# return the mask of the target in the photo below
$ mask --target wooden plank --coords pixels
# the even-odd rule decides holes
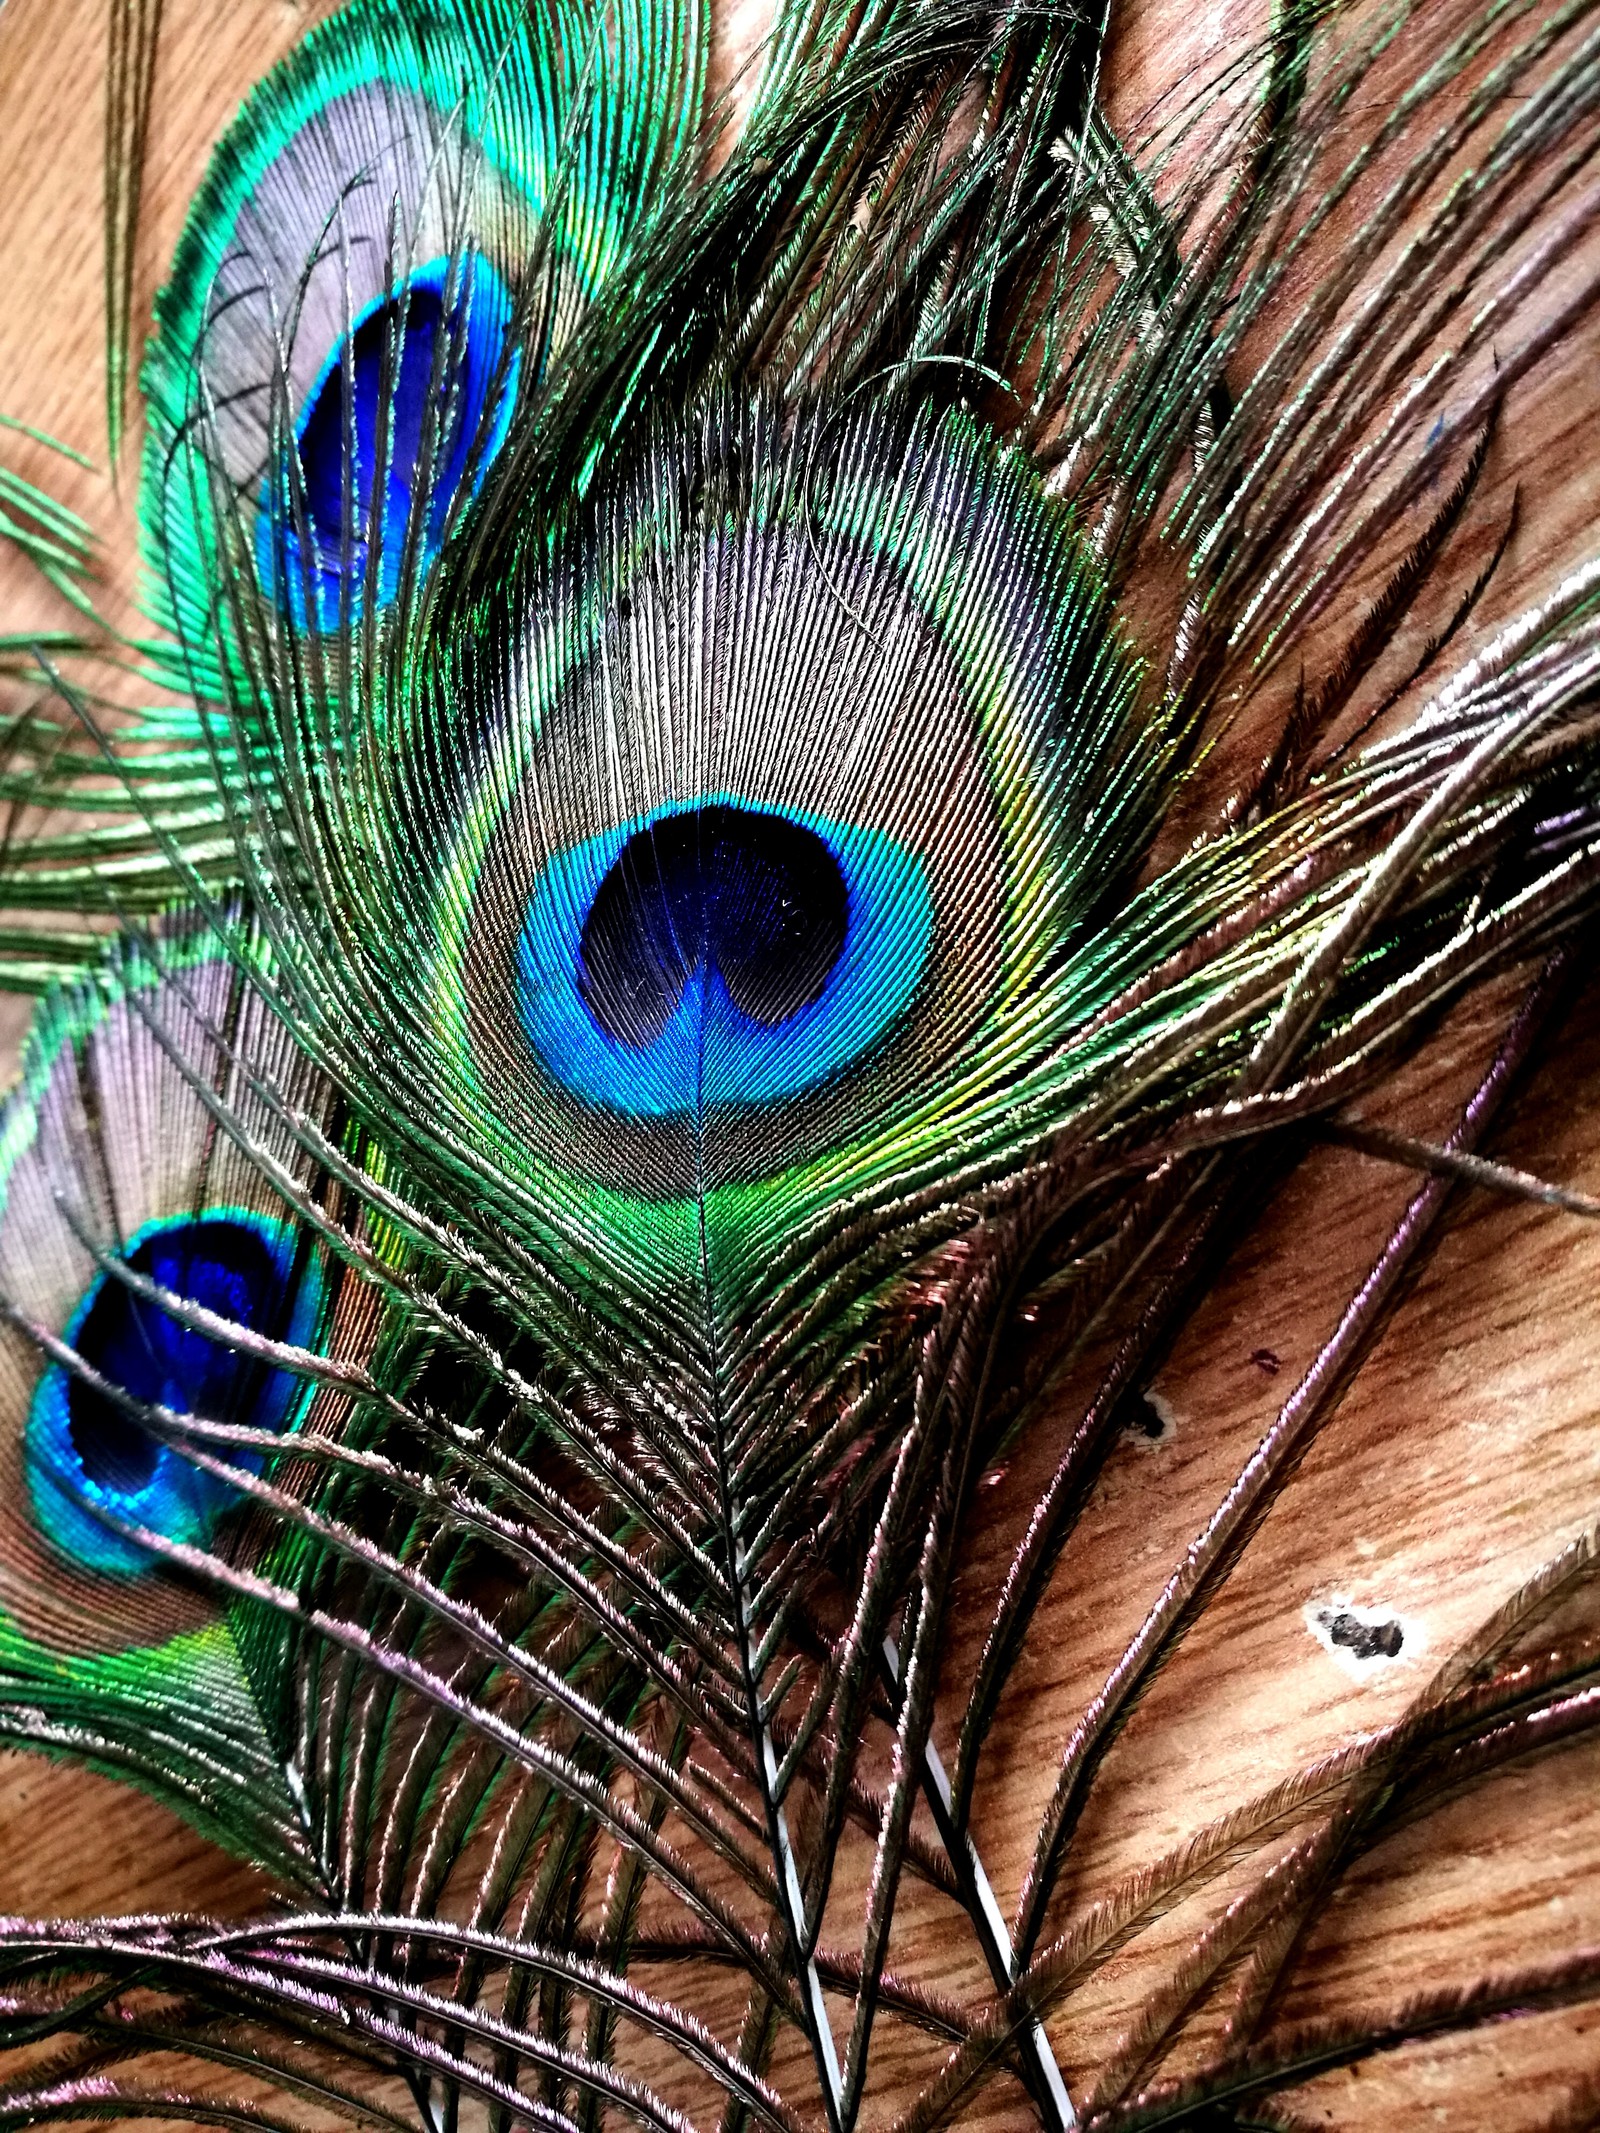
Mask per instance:
[[[1595,1300],[1600,1291],[1600,1225],[1464,1192],[1451,1204],[1440,1245],[1206,1617],[1146,1697],[1109,1762],[1048,1930],[1060,1930],[1132,1868],[1155,1859],[1313,1758],[1357,1740],[1398,1715],[1443,1655],[1600,1512]],[[1333,1324],[1417,1180],[1357,1154],[1313,1153],[1233,1256],[1153,1386],[1167,1428],[1158,1442],[1130,1434],[1111,1459],[989,1740],[976,1831],[1004,1908],[1013,1905],[1062,1745],[1107,1668]],[[1600,1763],[1590,1746],[1519,1764],[1488,1788],[1397,1832],[1365,1860],[1307,1946],[1287,2007],[1299,2019],[1600,1942]],[[10,0],[0,9],[1,407],[99,459],[103,456],[100,182],[103,0]],[[0,1911],[246,1908],[261,1895],[253,1873],[219,1859],[155,1805],[85,1775],[15,1758],[0,1760]],[[1577,2111],[1600,2069],[1600,2015],[1579,2011],[1418,2045],[1316,2081],[1294,2103],[1305,2123],[1346,2127],[1529,2128]],[[167,0],[134,314],[143,317],[212,141],[250,82],[300,35],[315,11],[272,0]],[[1528,508],[1493,611],[1529,597],[1590,540],[1597,486],[1592,343],[1578,339],[1512,407],[1483,499],[1483,544],[1518,479]],[[1590,988],[1548,1050],[1493,1152],[1562,1183],[1600,1193],[1593,1096],[1600,1083],[1600,997]],[[1226,1878],[1162,1917],[1049,2023],[1067,2078],[1080,2093],[1183,1944],[1232,1893]],[[1072,1389],[983,1489],[985,1526],[963,1578],[947,1679],[962,1680],[1017,1532],[1072,1414]],[[1137,13],[1118,57],[1117,96],[1125,119],[1257,19],[1242,5],[1204,11],[1161,0]],[[1417,1132],[1443,1133],[1505,1024],[1514,989],[1503,985],[1458,1012],[1388,1099],[1383,1113]],[[125,614],[136,584],[129,453],[120,495],[99,475],[51,472],[56,490],[105,530],[108,597]],[[948,1917],[913,1893],[895,1926],[894,1963],[935,1986],[949,1963]],[[887,2037],[870,2115],[886,2125],[941,2056],[925,2039]],[[1361,1662],[1326,1626],[1350,1615],[1398,1628],[1399,1650]],[[966,2108],[964,2122],[998,2128],[1030,2117],[1015,2087],[1001,2080]],[[8,441],[8,462],[41,476],[43,455]],[[859,1888],[864,1862],[844,1861],[840,1901]],[[747,21],[728,39],[723,64],[758,31]],[[33,598],[9,572],[0,581],[7,604]]]

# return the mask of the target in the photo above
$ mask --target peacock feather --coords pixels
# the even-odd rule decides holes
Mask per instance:
[[[42,488],[5,476],[8,542],[70,609],[66,627],[7,636],[0,981],[40,996],[0,1139],[0,1737],[137,1784],[256,1870],[271,1897],[245,1915],[0,1919],[0,2123],[128,2117],[247,2126],[811,2128],[1290,2126],[1305,2083],[1418,2037],[1593,2002],[1593,1946],[1307,2023],[1293,1995],[1306,1945],[1385,1838],[1531,1756],[1587,1746],[1600,1658],[1584,1603],[1597,1545],[1589,1510],[1431,1662],[1388,1718],[1177,1836],[1116,1752],[1139,1706],[1195,1642],[1465,1183],[1592,1217],[1596,1203],[1483,1157],[1478,1143],[1585,969],[1600,881],[1600,561],[1583,542],[1507,608],[1519,516],[1494,469],[1592,310],[1600,9],[1485,0],[1286,5],[1260,44],[1188,67],[1139,126],[1106,91],[1119,25],[1063,5],[781,3],[741,82],[709,88],[713,24],[680,0],[346,0],[250,89],[192,199],[144,353],[138,635],[102,614],[89,528]],[[1218,1280],[1334,1137],[1416,1173],[1365,1275],[1050,1748],[1021,1829],[987,1815],[1060,1575],[1125,1482],[1131,1417]],[[159,10],[115,0],[107,123],[108,412],[116,456]],[[1501,1015],[1476,1083],[1424,1140],[1365,1116],[1489,1000]],[[1393,1659],[1410,1631],[1337,1600],[1310,1617],[1330,1652]],[[1106,1895],[1083,1898],[1109,1816],[1133,1798],[1131,1852]],[[1153,1969],[1119,2035],[1094,2010],[1126,1949]]]
[[[317,1110],[329,1097],[244,991],[219,941],[187,924],[156,941],[126,940],[91,978],[42,1005],[4,1121],[6,1294],[5,1727],[8,1738],[69,1746],[101,1765],[136,1774],[199,1821],[282,1870],[302,1848],[279,1750],[266,1719],[278,1693],[269,1675],[254,1676],[249,1628],[216,1596],[162,1575],[162,1563],[206,1548],[241,1502],[229,1476],[262,1469],[250,1442],[310,1428],[316,1381],[275,1365],[277,1354],[352,1359],[370,1346],[375,1328],[342,1302],[316,1227],[268,1182],[275,1163],[309,1183],[304,1158],[241,1082],[232,1047],[243,1038],[257,1074],[279,1069],[293,1098]],[[217,1130],[222,1109],[260,1137],[256,1160]],[[184,1455],[192,1417],[216,1433]]]

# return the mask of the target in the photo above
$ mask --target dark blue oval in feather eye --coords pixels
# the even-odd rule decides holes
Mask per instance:
[[[128,1575],[150,1567],[148,1552],[95,1517],[93,1505],[177,1541],[201,1542],[234,1495],[223,1480],[194,1468],[118,1402],[80,1375],[56,1364],[46,1371],[35,1394],[27,1431],[28,1466],[36,1513],[57,1544],[90,1568]],[[304,1402],[305,1388],[297,1377],[187,1324],[110,1272],[96,1276],[67,1323],[63,1337],[94,1375],[140,1405],[258,1429],[282,1430]],[[151,1284],[251,1333],[302,1346],[312,1336],[320,1306],[321,1277],[282,1225],[243,1210],[221,1210],[149,1224],[129,1242],[122,1264]],[[258,1471],[259,1458],[243,1450],[235,1463]]]
[[[737,1011],[754,1023],[775,1028],[819,998],[845,946],[849,899],[838,862],[817,832],[777,815],[718,804],[667,816],[634,833],[613,861],[589,908],[579,940],[578,988],[595,1021],[608,1035],[639,1049],[660,1038],[694,972],[715,973]]]
[[[361,615],[374,569],[379,604],[394,600],[410,541],[424,566],[437,555],[459,497],[475,494],[504,441],[516,393],[521,352],[508,346],[512,307],[504,282],[479,254],[460,260],[440,258],[415,271],[402,289],[368,307],[328,356],[296,423],[297,482],[288,466],[278,475],[271,509],[261,512],[257,540],[260,577],[298,624],[314,606],[317,628],[332,629]]]
[[[717,796],[611,828],[548,860],[534,886],[518,947],[517,995],[522,1027],[550,1074],[580,1098],[635,1118],[664,1118],[724,1106],[785,1101],[855,1064],[886,1032],[917,991],[932,939],[933,901],[922,861],[883,831]]]

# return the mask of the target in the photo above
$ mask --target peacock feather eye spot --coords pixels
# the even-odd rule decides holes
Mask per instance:
[[[665,807],[585,840],[548,858],[533,886],[516,950],[516,999],[522,1028],[547,1072],[583,1101],[638,1119],[691,1115],[713,1106],[750,1106],[784,1101],[857,1065],[909,1004],[922,978],[932,937],[933,901],[922,860],[883,830],[773,806],[752,805],[724,793]]]
[[[192,1466],[107,1390],[56,1364],[39,1381],[28,1423],[29,1473],[40,1521],[61,1546],[91,1568],[133,1574],[150,1566],[147,1552],[94,1517],[92,1504],[179,1541],[202,1540],[233,1494],[225,1482]],[[65,1340],[97,1380],[135,1404],[210,1421],[279,1431],[291,1421],[303,1394],[295,1376],[179,1319],[112,1271],[102,1271],[89,1286],[65,1328]],[[120,1256],[129,1273],[248,1332],[279,1340],[303,1342],[312,1331],[321,1298],[317,1269],[298,1262],[280,1226],[240,1209],[147,1224]],[[260,1460],[241,1450],[234,1463],[253,1471]]]
[[[295,621],[304,620],[308,574],[319,628],[337,628],[344,598],[358,614],[368,581],[370,548],[377,542],[379,603],[391,602],[398,590],[408,535],[418,540],[424,565],[438,553],[459,497],[468,486],[474,495],[504,441],[515,397],[521,352],[507,347],[513,306],[505,284],[481,256],[469,253],[464,260],[436,259],[366,309],[330,351],[296,421],[295,445],[303,503],[298,511],[291,469],[285,464],[258,528],[258,563],[263,584],[276,588]]]
[[[300,434],[300,454],[306,489],[307,513],[315,536],[329,549],[338,549],[346,537],[361,540],[370,514],[378,444],[378,406],[384,369],[389,366],[392,383],[388,449],[397,470],[415,469],[420,456],[427,396],[445,316],[441,296],[433,289],[417,289],[372,311],[353,332],[349,354],[327,373],[307,411]],[[350,484],[355,520],[346,528],[346,444],[354,434]],[[452,440],[445,464],[454,460],[459,440]],[[410,488],[403,470],[397,478]]]
[[[97,1375],[140,1403],[215,1418],[249,1405],[246,1380],[263,1366],[172,1317],[109,1274],[98,1282],[75,1338],[77,1353]],[[261,1237],[241,1223],[188,1223],[147,1238],[126,1256],[129,1269],[152,1283],[253,1331],[271,1333],[281,1313],[283,1277]],[[127,1496],[147,1485],[160,1457],[160,1445],[135,1419],[87,1381],[74,1377],[67,1388],[68,1432],[88,1480]]]
[[[452,1119],[497,1173],[665,1208],[673,1222],[704,1200],[719,1238],[758,1233],[748,1189],[781,1179],[784,1196],[859,1163],[865,1176],[936,1114],[946,1087],[1000,1117],[1041,1004],[1059,945],[1118,877],[1117,839],[1077,828],[1094,813],[1096,779],[1117,771],[1137,676],[1109,629],[1098,578],[1013,462],[955,418],[865,420],[846,448],[820,409],[787,430],[772,409],[729,405],[703,425],[667,426],[625,481],[603,485],[515,578],[477,592],[441,678],[444,693],[485,703],[481,746],[448,786],[449,839],[432,875],[422,1007]],[[692,1221],[670,1247],[698,1250]]]
[[[773,1029],[819,1000],[845,948],[850,900],[838,861],[816,831],[772,813],[716,804],[668,816],[632,834],[601,881],[583,924],[578,949],[578,989],[601,1031],[639,1049],[660,1038],[693,975],[721,985],[735,1009],[752,1022]]]
[[[148,1486],[158,1462],[160,1445],[138,1422],[89,1385],[76,1380],[67,1388],[68,1428],[72,1448],[87,1479],[110,1495],[133,1496]]]

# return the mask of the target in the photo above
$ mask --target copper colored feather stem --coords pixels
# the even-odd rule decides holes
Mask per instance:
[[[776,2011],[769,1995],[757,1984],[750,1989],[734,2049],[736,2058],[756,2075],[760,2074],[768,2058],[776,2029]],[[749,2110],[731,2090],[727,2095],[717,2133],[744,2133],[750,2121]]]
[[[1203,1200],[1199,1216],[1142,1312],[1139,1322],[1121,1345],[1078,1421],[1010,1565],[979,1664],[958,1745],[951,1811],[957,1831],[965,1832],[969,1823],[978,1754],[988,1717],[1040,1601],[1075,1512],[1094,1476],[1096,1451],[1104,1445],[1123,1401],[1184,1306],[1229,1195],[1224,1189],[1204,1198],[1207,1185],[1215,1186],[1216,1164],[1212,1161],[1197,1178],[1178,1178],[1182,1189],[1176,1205],[1158,1196],[1155,1204],[1156,1240],[1195,1198]]]
[[[4,2123],[17,2126],[44,2124],[64,2120],[143,2118],[245,2129],[245,2133],[301,2133],[301,2129],[286,2117],[240,2103],[221,2104],[201,2094],[129,2084],[105,2075],[92,2075],[48,2081],[35,2088],[8,2092],[3,2101]]]
[[[1330,2019],[1312,2023],[1251,2053],[1244,2061],[1211,2066],[1180,2084],[1165,2084],[1087,2122],[1086,2133],[1151,2133],[1163,2126],[1195,2122],[1200,2107],[1309,2080],[1313,2074],[1350,2064],[1426,2035],[1461,2031],[1510,2016],[1569,2006],[1593,1998],[1600,1985],[1600,1950],[1589,1946],[1557,1961],[1495,1973],[1466,1988],[1455,1986],[1424,1992],[1351,2020]]]
[[[1213,1979],[1254,1934],[1270,1927],[1287,1902],[1297,1918],[1303,1909],[1305,1885],[1319,1886],[1349,1814],[1342,1810],[1330,1816],[1273,1863],[1205,1929],[1195,1937],[1164,1986],[1149,1997],[1112,2053],[1101,2063],[1083,2105],[1086,2120],[1120,2102],[1147,2067],[1158,2058]]]
[[[1323,1138],[1395,1164],[1399,1164],[1590,1219],[1600,1218],[1600,1198],[1554,1185],[1526,1171],[1407,1136],[1357,1117],[1330,1119],[1316,1129]]]
[[[936,1827],[956,1875],[963,1904],[970,1917],[996,1989],[1008,1990],[1013,1957],[1008,1926],[970,1830],[958,1830],[953,1812],[950,1780],[930,1733],[923,1751],[922,1788]],[[1042,2021],[1036,2018],[1019,2032],[1017,2044],[1026,2085],[1050,2133],[1070,2133],[1079,2122]],[[884,1662],[891,1684],[898,1689],[901,1672],[899,1651],[892,1636],[883,1639]]]
[[[1019,1900],[1014,1934],[1019,1964],[1026,1964],[1038,1941],[1060,1860],[1095,1767],[1134,1698],[1185,1626],[1202,1592],[1229,1566],[1238,1547],[1343,1387],[1349,1371],[1372,1336],[1402,1276],[1426,1239],[1456,1180],[1433,1175],[1412,1199],[1331,1335],[1166,1587],[1065,1745],[1055,1788]],[[1470,1153],[1504,1100],[1567,983],[1575,947],[1567,943],[1546,962],[1448,1141],[1448,1151]]]
[[[1473,1722],[1498,1730],[1508,1703],[1544,1697],[1547,1709],[1566,1712],[1547,1698],[1565,1670],[1547,1660],[1484,1683],[1468,1678],[1514,1633],[1595,1566],[1597,1542],[1591,1532],[1542,1569],[1447,1661],[1407,1714],[1387,1727],[1293,1774],[1244,1807],[1197,1832],[1095,1907],[1032,1964],[1020,1984],[979,2021],[915,2113],[900,2121],[896,2133],[922,2133],[947,2121],[960,2098],[985,2077],[1020,2020],[1054,2004],[1102,1966],[1164,1909],[1214,1876],[1243,1843],[1258,1846],[1312,1807],[1338,1808],[1340,1790],[1389,1781],[1400,1758],[1425,1734],[1436,1739]]]
[[[891,1776],[871,1876],[862,1942],[863,1989],[858,1995],[845,2062],[846,2124],[854,2124],[864,2087],[877,1981],[884,1965],[913,1803],[922,1786],[923,1752],[931,1735],[940,1627],[949,1595],[953,1535],[969,1484],[974,1432],[982,1409],[993,1352],[994,1334],[1014,1290],[1020,1226],[1007,1222],[997,1236],[994,1256],[979,1272],[955,1309],[946,1311],[924,1347],[913,1408],[924,1431],[947,1437],[911,1595],[916,1617],[905,1660]],[[881,1642],[874,1640],[873,1662],[881,1658]]]
[[[1435,1808],[1488,1773],[1526,1756],[1537,1754],[1592,1733],[1600,1723],[1600,1681],[1593,1680],[1592,1676],[1567,1694],[1544,1696],[1533,1708],[1515,1712],[1439,1753],[1413,1778],[1403,1778],[1396,1786],[1394,1799],[1385,1802],[1388,1829],[1402,1826]]]
[[[1340,1810],[1323,1824],[1319,1855],[1294,1895],[1293,1907],[1266,1921],[1266,1931],[1243,1965],[1223,2031],[1241,2049],[1250,2047],[1264,2029],[1288,1979],[1293,1959],[1319,1915],[1318,1898],[1362,1854],[1418,1816],[1433,1812],[1451,1793],[1511,1761],[1593,1731],[1600,1718],[1600,1687],[1590,1684],[1569,1695],[1535,1699],[1537,1708],[1503,1718],[1440,1753],[1430,1744],[1428,1720],[1446,1720],[1449,1710],[1425,1694],[1389,1751],[1351,1774],[1353,1783]],[[1422,1769],[1405,1767],[1421,1759]]]
[[[1224,1826],[1233,1845],[1252,1834],[1260,1842],[1284,1816],[1270,1810],[1284,1807],[1298,1789],[1302,1809],[1328,1799],[1331,1813],[1348,1818],[1357,1793],[1382,1809],[1381,1833],[1373,1813],[1351,1826],[1350,1843],[1367,1847],[1417,1814],[1434,1810],[1445,1788],[1423,1789],[1429,1770],[1451,1773],[1466,1767],[1468,1776],[1583,1731],[1600,1721],[1595,1689],[1586,1686],[1597,1653],[1585,1647],[1575,1658],[1556,1653],[1480,1683],[1451,1688],[1460,1670],[1482,1663],[1487,1648],[1480,1635],[1462,1645],[1400,1719],[1325,1763],[1327,1783],[1305,1790],[1305,1773],[1271,1791],[1245,1818],[1227,1817]],[[1146,1919],[1157,1902],[1183,1888],[1183,1879],[1157,1868],[1136,1916]],[[1197,1856],[1193,1839],[1179,1857],[1189,1867],[1227,1851],[1227,1842],[1205,1845]],[[1236,1996],[1229,2034],[1237,2034],[1249,1986]],[[1559,1593],[1570,1589],[1570,1576],[1555,1587]],[[1304,1896],[1304,1876],[1292,1893]]]
[[[1348,1817],[1324,1822],[1319,1833],[1324,1840],[1319,1865],[1324,1869],[1313,1885],[1301,1893],[1295,1904],[1267,1920],[1255,1946],[1247,1951],[1228,2000],[1222,2035],[1245,2048],[1259,2035],[1309,1927],[1318,1915],[1317,1902],[1336,1873],[1347,1863],[1347,1854],[1340,1840],[1348,1830]]]

